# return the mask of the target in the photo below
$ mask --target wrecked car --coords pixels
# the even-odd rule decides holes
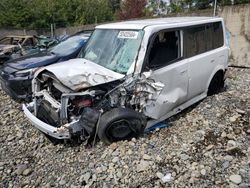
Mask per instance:
[[[72,36],[66,39],[57,45],[51,48],[47,51],[42,51],[29,55],[24,56],[7,62],[3,65],[0,76],[1,86],[4,91],[15,100],[19,102],[23,101],[27,102],[31,100],[32,92],[31,86],[31,82],[33,78],[33,72],[40,67],[68,60],[77,57],[80,51],[87,41],[91,34],[92,33],[87,33],[83,32]]]
[[[17,52],[20,51],[21,48],[31,48],[35,46],[36,46],[37,42],[38,42],[36,38],[33,36],[29,36],[24,35],[26,36],[7,36],[1,39],[0,40],[0,63],[4,63],[5,61],[9,60],[12,54]]]
[[[51,138],[65,140],[78,140],[88,143],[94,142],[98,138],[107,144],[121,140],[137,137],[143,133],[144,129],[150,127],[163,120],[179,112],[209,95],[218,92],[224,85],[224,75],[228,65],[228,48],[225,44],[224,25],[222,18],[198,17],[177,17],[123,22],[119,23],[114,23],[97,26],[85,47],[80,53],[79,58],[46,67],[37,71],[32,82],[33,94],[33,102],[23,105],[23,111],[32,124],[41,131]]]

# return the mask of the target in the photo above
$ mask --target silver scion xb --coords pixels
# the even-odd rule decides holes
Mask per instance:
[[[143,133],[144,129],[170,117],[209,95],[219,92],[224,86],[224,77],[228,64],[228,57],[229,49],[225,43],[225,29],[223,19],[211,17],[175,17],[114,23],[97,26],[88,42],[77,58],[59,64],[55,64],[41,69],[36,72],[32,83],[33,91],[33,102],[23,105],[24,113],[33,125],[51,138],[59,140],[72,139],[89,142],[98,137],[105,143],[110,143],[138,136]]]

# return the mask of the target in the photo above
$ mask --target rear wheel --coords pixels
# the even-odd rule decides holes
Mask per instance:
[[[145,118],[142,114],[130,109],[122,108],[114,108],[101,116],[99,125],[98,126],[98,135],[101,140],[105,143],[108,144],[122,140],[129,140],[134,137],[137,137],[143,133],[145,126],[146,122]]]
[[[218,71],[214,76],[211,81],[208,89],[208,93],[207,93],[209,96],[215,94],[219,93],[224,87],[224,75],[223,71]]]

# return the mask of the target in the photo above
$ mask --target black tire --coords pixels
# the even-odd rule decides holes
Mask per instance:
[[[219,93],[224,87],[224,73],[222,71],[218,71],[214,76],[211,81],[208,89],[208,96],[212,96],[211,95]]]
[[[144,117],[142,114],[130,109],[124,108],[115,108],[111,110],[102,115],[100,119],[100,122],[97,128],[98,130],[98,135],[101,141],[102,140],[104,143],[108,144],[122,140],[129,140],[133,138],[133,137],[137,137],[139,136],[143,133],[146,123],[145,115]]]

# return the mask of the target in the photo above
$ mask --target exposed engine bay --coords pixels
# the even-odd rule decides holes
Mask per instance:
[[[136,133],[132,136],[140,135],[144,130],[146,123],[146,119],[151,117],[146,117],[143,113],[147,106],[156,100],[164,86],[161,82],[156,82],[144,74],[131,75],[123,78],[99,85],[84,87],[76,91],[71,89],[60,82],[55,75],[50,72],[45,70],[38,75],[33,81],[34,105],[34,113],[37,118],[46,123],[56,127],[59,132],[67,130],[70,132],[70,138],[77,138],[83,141],[91,142],[96,135],[97,129],[102,124],[101,119],[104,114],[118,108],[117,113],[127,113],[124,109],[129,112],[128,118],[125,117],[121,118],[123,122],[118,125],[123,124],[119,129],[113,130],[112,134],[117,134],[117,138],[114,139],[119,141],[119,137],[123,137],[122,134],[127,131],[124,124],[129,124],[129,127]],[[129,132],[128,137],[132,135]],[[113,111],[112,115],[117,112]],[[105,117],[105,120],[110,118]]]

